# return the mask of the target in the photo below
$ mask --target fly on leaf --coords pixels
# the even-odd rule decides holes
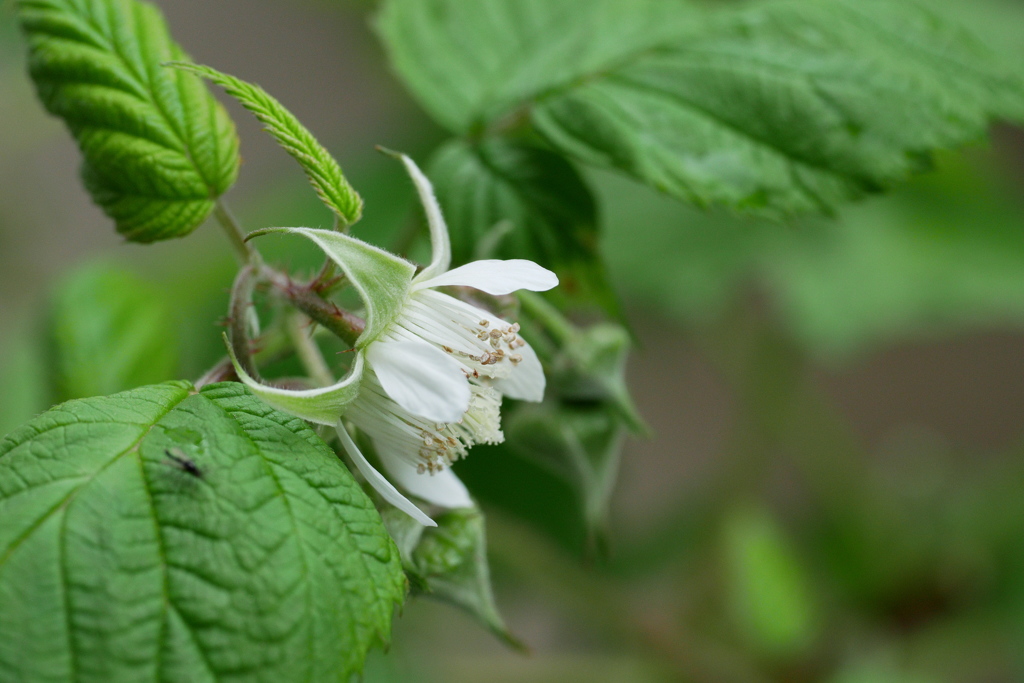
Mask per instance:
[[[198,466],[192,458],[179,449],[165,449],[165,454],[168,459],[167,464],[177,468],[190,475],[196,478],[203,478],[204,474],[203,470]]]

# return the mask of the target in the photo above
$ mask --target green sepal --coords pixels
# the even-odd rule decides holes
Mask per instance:
[[[562,355],[555,361],[551,370],[552,384],[563,398],[574,400],[606,402],[614,410],[635,435],[650,435],[650,429],[637,410],[626,382],[626,366],[633,342],[628,331],[620,325],[606,322],[596,324],[579,332],[577,339],[563,349]]]
[[[296,117],[277,100],[260,87],[206,66],[180,62],[173,62],[168,65],[203,77],[219,85],[254,115],[265,126],[265,130],[299,163],[322,202],[337,215],[345,226],[352,225],[362,217],[363,200],[347,181],[338,162],[299,121]]]
[[[530,292],[520,292],[519,296],[524,312],[542,324],[556,344],[554,348],[539,347],[549,376],[549,385],[559,398],[570,401],[602,402],[610,406],[633,433],[641,436],[649,434],[650,430],[636,408],[626,382],[626,366],[632,342],[629,332],[621,325],[609,322],[600,322],[586,328],[580,328],[571,322],[543,296]]]
[[[366,308],[366,327],[356,342],[356,348],[362,348],[379,337],[399,314],[407,299],[415,269],[412,263],[386,251],[345,234],[321,229],[301,228],[272,228],[253,232],[249,237],[271,233],[288,233],[301,235],[314,242],[338,265],[361,296]]]
[[[437,527],[425,527],[397,509],[387,506],[381,513],[386,527],[398,546],[404,569],[409,579],[413,595],[423,595],[455,605],[472,615],[505,643],[523,651],[526,647],[508,630],[497,608],[492,589],[488,561],[484,515],[478,508],[462,508],[449,510],[434,516]]]
[[[365,365],[363,352],[357,353],[352,367],[347,376],[335,384],[328,387],[303,390],[290,390],[264,384],[256,380],[247,372],[239,361],[230,342],[225,334],[225,343],[236,373],[242,382],[257,396],[273,408],[308,421],[318,424],[333,426],[337,424],[346,407],[357,397]]]

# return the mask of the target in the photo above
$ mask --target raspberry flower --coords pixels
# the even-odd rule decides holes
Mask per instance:
[[[416,187],[427,216],[432,246],[432,261],[418,275],[410,262],[339,232],[306,228],[281,228],[274,231],[299,234],[313,241],[339,266],[364,299],[368,324],[356,343],[357,355],[349,374],[334,386],[306,391],[286,390],[258,383],[236,362],[239,378],[270,405],[310,421],[336,426],[342,445],[367,481],[389,502],[427,526],[435,523],[368,462],[345,427],[346,421],[369,437],[389,477],[406,491],[434,505],[449,508],[473,506],[468,492],[449,467],[477,443],[501,443],[500,412],[501,396],[530,401],[541,401],[546,377],[534,350],[519,335],[519,326],[435,289],[447,286],[471,287],[496,296],[523,289],[542,292],[559,284],[555,274],[528,260],[479,260],[450,270],[451,255],[448,232],[430,182],[410,158],[400,156]]]

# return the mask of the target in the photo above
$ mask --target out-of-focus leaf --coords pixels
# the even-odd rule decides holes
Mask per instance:
[[[532,144],[500,138],[488,138],[477,143],[453,140],[439,150],[431,164],[431,174],[449,226],[454,264],[485,258],[524,258],[532,260],[558,273],[560,281],[557,292],[573,299],[592,297],[610,313],[618,313],[614,296],[608,285],[599,255],[596,207],[589,189],[574,167],[560,156]]]
[[[726,572],[732,612],[740,631],[761,654],[775,659],[788,659],[804,654],[818,636],[816,609],[809,579],[784,534],[772,517],[764,510],[741,508],[734,511],[726,518],[724,532]]]
[[[424,594],[455,605],[477,618],[496,635],[507,643],[517,648],[523,647],[508,630],[497,609],[490,580],[484,517],[479,509],[452,509],[434,517],[437,527],[426,527],[399,510],[387,505],[382,514],[386,527],[400,549],[403,565],[415,593]]]
[[[944,679],[936,678],[924,673],[909,671],[890,660],[896,657],[886,657],[876,656],[858,659],[842,667],[836,675],[829,679],[829,683],[941,683]]]
[[[525,406],[512,413],[505,423],[505,433],[511,448],[523,457],[534,460],[572,485],[581,501],[583,516],[593,540],[600,544],[604,543],[611,495],[618,477],[622,449],[628,429],[614,411],[602,406],[569,406],[550,402],[534,406]]]
[[[394,604],[402,600],[405,585],[398,554],[375,509],[337,457],[302,421],[271,410],[236,383],[212,385],[197,393],[189,383],[177,382],[62,404],[0,440],[0,630],[0,670],[8,680],[151,681],[207,681],[264,679],[278,681],[346,680],[360,669],[369,647],[388,641]]]
[[[161,66],[168,61],[187,60],[187,56],[171,38],[159,10],[151,4],[134,0],[77,1],[73,0],[17,0],[18,16],[29,45],[29,69],[42,102],[49,112],[64,119],[84,155],[83,179],[95,202],[116,222],[118,231],[131,241],[150,242],[183,236],[196,229],[214,209],[216,199],[234,183],[238,172],[238,141],[232,121],[197,76]]]
[[[175,375],[177,352],[175,335],[163,297],[153,286],[131,273],[101,264],[94,264],[75,271],[58,284],[50,315],[50,335],[53,345],[52,371],[56,402],[77,398],[105,395],[144,385],[168,380]]]
[[[899,195],[899,201],[878,202],[851,208],[839,223],[810,226],[779,240],[765,251],[762,268],[771,287],[779,296],[781,310],[798,336],[811,346],[833,353],[849,352],[867,340],[879,340],[965,326],[1018,325],[1024,323],[1024,247],[1024,205],[1003,196],[978,170],[960,160],[950,159],[943,174],[923,180]]]
[[[319,198],[347,226],[357,222],[362,216],[363,200],[345,179],[339,164],[298,119],[279,102],[259,86],[250,84],[206,66],[178,63],[172,65],[208,79],[224,88],[227,93],[236,99],[264,125],[266,130],[302,167]]]
[[[16,51],[18,47],[17,34],[17,27],[12,14],[8,12],[0,13],[0,53],[6,57],[12,56]]]
[[[491,121],[521,106],[535,127],[560,151],[592,165],[614,168],[678,198],[700,205],[718,204],[771,216],[830,211],[845,201],[890,187],[929,165],[931,153],[982,138],[992,119],[1024,120],[1024,83],[1019,66],[936,14],[915,5],[884,0],[779,0],[700,14],[668,2],[660,5],[570,0],[483,2],[390,0],[378,21],[398,70],[442,122],[460,130],[474,120]],[[587,27],[593,50],[576,44],[579,27]],[[544,76],[553,55],[559,55],[564,63]]]
[[[991,160],[984,157],[942,157],[939,173],[917,180],[891,197],[845,208],[836,221],[809,221],[787,228],[734,219],[719,213],[699,213],[608,175],[597,178],[608,221],[602,248],[615,286],[629,300],[684,324],[704,326],[723,316],[750,284],[762,285],[793,336],[820,356],[841,356],[874,345],[951,330],[1024,324],[1024,239],[1024,208],[992,179]]]
[[[0,429],[0,437],[32,418],[47,407],[47,376],[44,355],[29,330],[17,329],[0,347]]]

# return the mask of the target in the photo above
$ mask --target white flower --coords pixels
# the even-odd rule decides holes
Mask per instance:
[[[341,233],[303,228],[283,229],[302,235],[318,244],[345,272],[367,304],[367,329],[356,344],[360,351],[349,377],[334,386],[301,393],[263,386],[240,372],[242,380],[272,405],[315,422],[337,421],[339,414],[370,437],[386,471],[404,490],[432,504],[449,508],[473,506],[467,490],[448,468],[476,443],[501,443],[499,410],[502,396],[531,401],[541,401],[546,383],[541,364],[532,348],[519,336],[519,325],[507,322],[482,309],[435,290],[443,286],[470,286],[492,295],[505,295],[521,289],[543,292],[559,284],[555,274],[528,260],[480,260],[449,270],[451,258],[448,232],[430,183],[413,161],[404,155],[400,157],[413,180],[427,215],[433,252],[431,263],[413,278],[411,264]],[[339,439],[362,474],[385,499],[425,525],[436,524],[369,464],[341,423],[337,422]]]
[[[448,232],[430,182],[409,157],[401,156],[427,213],[433,251],[431,264],[413,278],[409,293],[395,320],[366,349],[367,369],[359,395],[348,408],[344,417],[370,436],[386,470],[399,485],[414,495],[436,505],[449,508],[473,506],[462,482],[447,468],[476,443],[500,443],[504,438],[500,430],[500,394],[530,402],[544,399],[545,375],[534,350],[518,335],[519,325],[508,323],[485,311],[433,289],[451,285],[472,287],[493,295],[509,294],[520,289],[543,292],[559,284],[555,274],[528,260],[479,260],[449,271],[451,258]],[[341,427],[341,441],[365,477],[390,502],[425,525],[435,524],[375,471]]]

